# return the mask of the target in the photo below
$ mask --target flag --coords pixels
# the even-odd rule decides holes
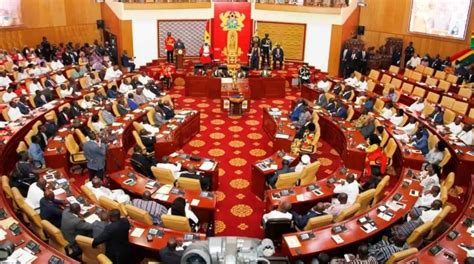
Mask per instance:
[[[211,42],[211,38],[210,31],[211,29],[210,20],[207,20],[206,24],[206,28],[204,34],[204,42],[209,44],[210,46]]]

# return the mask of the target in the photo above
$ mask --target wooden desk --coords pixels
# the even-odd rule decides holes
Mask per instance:
[[[296,134],[296,130],[288,116],[287,111],[281,111],[281,115],[277,116],[272,116],[268,108],[263,110],[263,120],[262,125],[263,129],[273,143],[273,148],[274,152],[282,150],[286,152],[290,152],[291,144],[293,141]],[[288,138],[278,138],[276,134],[284,135],[288,135]]]
[[[198,171],[202,173],[207,177],[211,177],[212,185],[211,190],[216,191],[219,184],[219,176],[218,178],[219,170],[219,162],[215,160],[209,158],[205,158],[197,156],[202,160],[191,160],[191,154],[186,154],[181,150],[173,153],[169,156],[169,163],[175,163],[180,162],[183,170],[188,170],[191,165]],[[208,170],[201,170],[200,167],[205,161],[210,161],[214,163],[213,169]]]
[[[158,202],[168,207],[170,207],[173,201],[180,196],[186,199],[190,203],[194,200],[199,200],[199,204],[195,206],[191,205],[191,207],[202,223],[203,222],[209,222],[214,220],[214,215],[217,199],[213,192],[209,192],[212,194],[212,198],[205,197],[201,196],[201,192],[187,190],[181,195],[170,192],[166,198],[168,199],[160,199],[154,198]],[[161,187],[158,183],[156,187],[150,189],[146,188],[146,184],[152,180],[135,171],[131,168],[125,168],[124,170],[118,171],[109,175],[109,177],[115,185],[127,191],[135,196],[141,197],[145,190],[149,190],[152,194],[153,198],[156,191]],[[131,186],[124,183],[125,180],[129,179],[128,173],[133,172],[136,176],[136,184]]]
[[[310,231],[306,231],[287,234],[283,236],[282,253],[293,259],[297,258],[307,260],[315,256],[319,253],[331,250],[356,243],[364,240],[388,228],[408,213],[419,197],[410,196],[409,192],[413,189],[421,192],[422,188],[418,182],[414,181],[406,188],[402,186],[402,180],[411,178],[406,175],[406,170],[403,171],[403,177],[400,177],[397,186],[380,202],[367,211],[363,215],[371,218],[377,224],[377,229],[369,233],[367,233],[361,229],[360,225],[357,221],[362,215],[357,215],[340,223],[327,226]],[[377,207],[391,200],[397,192],[403,195],[401,202],[405,204],[405,208],[396,211],[390,210],[394,215],[388,222],[378,217]],[[332,227],[343,224],[348,230],[339,234],[344,242],[338,245],[332,238]],[[286,242],[286,237],[296,236],[302,247],[294,248],[289,248]],[[303,241],[298,236],[309,232],[313,233],[316,236],[312,239]]]

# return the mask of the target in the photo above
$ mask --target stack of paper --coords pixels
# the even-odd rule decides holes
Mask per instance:
[[[141,228],[137,228],[139,227],[135,228],[131,234],[130,235],[130,236],[138,238],[141,237],[145,230],[146,229]]]
[[[100,218],[95,214],[91,214],[91,215],[87,217],[84,219],[86,222],[91,224],[95,222],[96,221],[100,221]]]
[[[165,194],[165,195],[169,194],[171,190],[173,187],[172,185],[168,184],[161,186],[157,191],[156,193],[159,194]]]
[[[275,138],[284,139],[289,139],[289,135],[288,134],[284,134],[278,133],[275,135]]]
[[[199,168],[199,170],[202,170],[207,171],[212,170],[214,166],[214,162],[212,161],[207,161],[203,162]]]
[[[0,221],[0,227],[1,227],[6,230],[13,224],[18,224],[18,222],[14,219],[11,217],[9,217]]]
[[[2,229],[0,229],[0,241],[3,241],[6,237],[7,233]]]
[[[297,237],[298,236],[287,236],[286,238],[285,236],[285,240],[289,248],[296,248],[301,247],[301,244]]]
[[[15,263],[15,261],[20,262],[18,263],[25,264],[32,263],[37,257],[32,254],[28,252],[25,249],[21,248],[17,248],[13,253],[7,260],[7,262]]]

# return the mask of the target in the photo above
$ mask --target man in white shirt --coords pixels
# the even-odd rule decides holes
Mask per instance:
[[[350,174],[346,176],[346,181],[342,180],[341,183],[335,184],[334,193],[339,194],[343,193],[347,194],[347,202],[350,206],[351,205],[356,201],[357,197],[359,194],[359,184],[354,175]],[[338,199],[334,199],[333,203],[339,203]]]
[[[421,60],[419,56],[417,55],[419,54],[414,54],[414,56],[408,61],[406,65],[408,68],[415,69],[417,65],[419,65],[421,62]]]
[[[416,118],[410,116],[409,121],[405,126],[398,128],[401,130],[405,132],[405,134],[412,135],[415,131],[417,121]]]
[[[422,212],[420,218],[424,223],[428,222],[432,222],[436,217],[442,210],[442,202],[439,200],[434,200],[431,205],[431,209]]]
[[[169,163],[169,158],[168,156],[164,156],[162,159],[162,163],[158,163],[155,165],[156,167],[170,170],[172,172],[175,179],[178,179],[181,173],[180,172],[182,166],[179,162],[175,165],[176,164]]]
[[[6,87],[10,86],[8,85],[13,81],[5,74],[7,73],[3,71],[1,72],[0,73],[0,86]]]
[[[152,91],[147,88],[149,86],[144,86],[143,93],[143,94],[148,100],[152,100],[156,98],[156,93],[155,95]]]
[[[458,134],[458,138],[465,144],[469,146],[473,145],[473,138],[472,125],[470,124],[465,124],[461,132]]]
[[[121,77],[123,73],[119,70],[118,65],[115,65],[108,68],[107,69],[105,75],[104,80],[108,81],[117,79]]]
[[[138,80],[142,85],[146,85],[149,81],[153,81],[153,79],[148,76],[147,76],[145,72],[142,72],[140,76],[139,75]]]
[[[463,129],[462,122],[463,117],[461,116],[457,116],[453,122],[449,123],[446,127],[449,131],[451,133],[454,135],[458,135]]]
[[[74,91],[72,87],[70,87],[68,88],[65,84],[61,84],[60,87],[61,88],[60,91],[60,95],[63,99],[64,98],[68,96],[71,96],[72,95]]]
[[[38,90],[42,91],[43,89],[43,88],[41,84],[37,78],[34,78],[32,82],[30,83],[28,87],[30,92],[30,95],[34,96],[35,94],[36,96],[36,91]]]
[[[51,65],[52,70],[54,71],[64,68],[64,66],[60,59],[58,58],[55,59],[57,60],[53,60],[50,65]]]
[[[414,112],[418,112],[418,113],[422,112],[425,106],[424,102],[424,98],[423,97],[419,97],[414,103],[409,106],[409,110],[413,111]]]
[[[325,78],[321,80],[317,83],[317,88],[323,90],[324,92],[328,92],[330,88],[331,84],[327,78]]]
[[[67,79],[66,79],[61,71],[59,71],[55,76],[55,80],[58,85],[62,84],[67,82]]]
[[[12,87],[8,87],[7,91],[3,94],[2,99],[4,103],[8,103],[14,99],[14,98],[18,97],[16,93],[13,92],[13,88]]]
[[[366,91],[368,87],[368,82],[367,84],[366,77],[364,76],[362,76],[361,79],[356,86],[359,91]]]
[[[300,172],[311,163],[311,161],[309,155],[305,155],[307,154],[303,155],[302,156],[299,163],[297,164],[295,168],[295,172]]]
[[[351,206],[348,202],[348,195],[345,193],[340,193],[338,196],[337,202],[333,200],[333,203],[326,203],[324,204],[326,208],[324,212],[327,214],[333,215],[334,217],[338,215],[344,210]]]
[[[9,105],[10,105],[9,109],[8,110],[8,115],[11,121],[15,121],[22,118],[24,116],[21,112],[15,101],[10,101]]]
[[[287,219],[291,220],[293,216],[290,212],[291,208],[291,204],[288,201],[284,200],[282,201],[281,201],[277,209],[263,215],[263,224],[265,225],[268,220],[275,219]]]
[[[90,96],[88,95],[84,97],[84,101],[83,99],[80,103],[81,108],[85,109],[89,109],[93,108],[94,105],[92,101]]]
[[[134,90],[132,84],[131,86],[129,80],[125,78],[120,85],[119,88],[118,92],[121,92],[119,93],[127,95]]]
[[[40,202],[40,201],[44,196],[44,191],[47,184],[46,180],[42,177],[40,177],[37,182],[34,183],[30,185],[25,201],[32,208],[38,212],[39,212]]]
[[[427,209],[429,209],[434,201],[440,199],[440,187],[436,185],[435,186],[431,186],[433,187],[427,192],[424,192],[422,195],[417,201],[414,206],[417,207],[423,207]]]
[[[112,190],[108,188],[102,186],[102,182],[99,177],[94,177],[90,182],[86,183],[86,187],[95,195],[97,199],[100,199],[100,197],[104,196],[119,203],[130,203],[130,197],[124,193],[124,191],[120,189]]]
[[[354,73],[352,73],[349,78],[347,78],[344,80],[347,85],[352,86],[356,86],[357,82],[358,84],[358,79],[356,78]]]

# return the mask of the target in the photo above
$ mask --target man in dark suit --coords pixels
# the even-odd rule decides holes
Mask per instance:
[[[156,141],[156,140],[155,136],[150,134],[147,130],[143,129],[139,131],[140,137],[141,140],[146,149],[147,152],[153,152]]]
[[[44,105],[48,102],[45,96],[40,90],[37,90],[35,93],[34,102],[36,106],[36,107],[40,107]]]
[[[211,187],[211,178],[203,175],[199,175],[196,171],[194,166],[192,165],[191,164],[188,168],[187,172],[184,172],[180,174],[180,177],[185,177],[199,180],[200,181],[201,189],[207,191],[209,191]]]
[[[442,62],[440,58],[440,56],[438,53],[433,60],[430,65],[430,67],[438,71],[442,69]]]
[[[415,48],[413,46],[413,42],[409,42],[409,44],[405,49],[405,60],[404,62],[405,64],[412,58],[415,53]]]
[[[164,101],[164,102],[160,104],[160,106],[163,110],[165,114],[165,119],[168,120],[174,117],[175,113],[173,108],[170,106],[168,101]]]
[[[105,164],[107,145],[101,141],[95,133],[90,133],[89,136],[90,140],[83,144],[83,148],[84,154],[87,160],[87,167],[89,171],[89,180],[92,180],[96,176],[102,179],[104,175]]]
[[[337,108],[336,102],[334,98],[330,98],[327,105],[326,106],[326,110],[331,113],[332,113],[336,112]]]
[[[44,125],[46,127],[46,131],[45,132],[48,137],[49,138],[54,137],[58,129],[58,127],[54,120],[47,119]]]
[[[109,213],[110,224],[106,226],[104,230],[98,237],[93,240],[92,247],[96,248],[95,247],[100,244],[105,243],[106,249],[106,255],[113,263],[118,264],[126,264],[131,263],[130,258],[131,253],[130,249],[129,240],[129,231],[131,227],[129,222],[127,218],[121,218],[119,209],[112,209]]]
[[[307,214],[302,215],[298,214],[299,213],[293,211],[291,212],[293,216],[293,220],[297,227],[302,230],[304,229],[308,222],[311,218],[325,215],[324,211],[325,207],[323,203],[319,202],[306,213]]]
[[[31,110],[29,106],[28,105],[27,99],[25,95],[21,95],[18,102],[17,101],[17,105],[21,113],[25,115],[29,114],[30,110]]]
[[[359,53],[358,49],[354,49],[352,53],[348,59],[346,70],[344,78],[346,78],[350,76],[355,70],[357,70],[360,60]]]
[[[444,122],[444,112],[442,108],[440,106],[436,105],[434,110],[428,117],[434,124],[438,125],[442,125]]]
[[[63,126],[69,123],[71,119],[70,114],[70,109],[68,107],[64,107],[58,114],[58,122],[59,126]]]
[[[284,60],[284,52],[282,48],[281,49],[280,44],[277,44],[275,49],[273,49],[272,53],[273,63],[273,67],[275,70],[276,66],[277,61],[279,65],[279,69],[282,69],[282,65]]]
[[[77,102],[76,100],[71,103],[70,113],[70,117],[73,118],[75,118],[81,115],[85,110],[79,105],[78,100]]]
[[[72,248],[73,252],[80,252],[80,249],[75,240],[76,235],[91,236],[92,228],[92,224],[85,221],[79,217],[81,209],[81,206],[77,203],[70,204],[70,208],[65,209],[62,214],[61,231],[64,237],[69,243],[70,247]]]
[[[150,178],[154,178],[151,170],[151,166],[153,166],[158,163],[157,162],[153,157],[150,157],[143,154],[143,150],[139,145],[135,145],[134,148],[134,153],[133,153],[131,158],[132,164],[135,170],[144,175]]]
[[[347,109],[344,104],[340,101],[338,99],[337,104],[338,106],[334,115],[336,117],[343,118],[343,119],[347,118]]]
[[[43,151],[45,150],[48,143],[48,137],[46,133],[47,131],[47,129],[45,125],[41,125],[39,128],[39,130],[36,136],[38,137],[39,141],[38,143]]]
[[[159,250],[160,259],[162,263],[169,264],[181,263],[180,262],[184,251],[178,251],[176,250],[177,244],[176,238],[174,237],[170,237],[167,243],[167,246]]]
[[[61,227],[62,215],[63,210],[59,206],[64,203],[63,202],[55,199],[54,193],[50,190],[46,190],[44,193],[44,197],[40,200],[40,213],[41,219],[46,220],[48,220],[50,223],[59,228]]]
[[[45,79],[44,84],[45,88],[54,89],[57,87],[57,83],[52,79],[50,75],[46,75],[46,81]]]
[[[367,65],[369,57],[369,55],[365,48],[365,47],[359,52],[358,56],[359,60],[359,70],[362,74],[366,74],[367,69]]]
[[[391,65],[400,66],[401,58],[402,54],[401,56],[401,50],[400,50],[397,49],[393,51],[391,61],[392,59]]]
[[[275,185],[278,179],[278,176],[282,174],[291,173],[289,172],[294,172],[294,168],[292,168],[290,167],[290,163],[288,160],[284,159],[282,161],[282,169],[281,169],[277,171],[272,175],[267,178],[267,183],[274,188],[275,188]]]

